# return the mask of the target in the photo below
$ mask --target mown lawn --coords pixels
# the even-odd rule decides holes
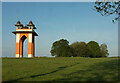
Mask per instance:
[[[117,81],[118,79],[118,60],[120,60],[120,59],[116,58],[81,58],[75,57],[77,58],[71,57],[64,57],[62,58],[24,58],[20,59],[10,58],[3,58],[2,61],[2,77],[3,81],[11,81],[15,82],[18,81]]]

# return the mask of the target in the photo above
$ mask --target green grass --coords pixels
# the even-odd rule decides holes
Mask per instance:
[[[5,81],[41,81],[117,81],[118,79],[118,58],[77,58],[79,57],[74,58],[70,57],[72,58],[66,57],[67,58],[62,57],[64,58],[24,58],[20,59],[10,58],[3,58],[2,61],[2,80]]]

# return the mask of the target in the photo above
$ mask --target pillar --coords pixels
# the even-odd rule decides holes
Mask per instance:
[[[33,58],[35,54],[35,45],[34,41],[35,43],[34,37],[33,35],[33,47],[32,45],[33,49]]]
[[[20,39],[20,58],[24,57],[23,56],[23,41],[24,40]]]
[[[18,32],[16,35],[16,58],[19,58],[20,54],[20,48],[19,50],[20,44],[19,45],[20,40],[20,34]]]
[[[28,57],[34,57],[34,41],[32,33],[29,33],[28,46]]]

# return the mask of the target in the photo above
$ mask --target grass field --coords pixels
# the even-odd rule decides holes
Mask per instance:
[[[78,57],[74,58],[70,57],[72,58],[24,58],[20,59],[10,58],[3,58],[2,61],[2,77],[3,81],[15,81],[13,82],[20,81],[117,81],[118,79],[118,58],[76,58]]]

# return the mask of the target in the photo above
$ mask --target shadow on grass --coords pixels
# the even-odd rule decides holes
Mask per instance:
[[[64,73],[63,77],[65,78],[57,79],[54,81],[119,81],[120,78],[118,74],[119,74],[118,70],[119,72],[118,59],[116,59],[116,60],[112,60],[98,63],[92,65],[86,70],[82,70],[76,71],[66,75]]]
[[[68,66],[57,67],[59,68],[55,70],[47,73],[41,74],[33,75],[26,77],[19,78],[14,80],[9,80],[9,82],[14,82],[22,80],[22,79],[33,78],[46,75],[55,73],[56,72],[63,70],[63,69],[71,67],[76,65],[80,63],[76,63]]]

